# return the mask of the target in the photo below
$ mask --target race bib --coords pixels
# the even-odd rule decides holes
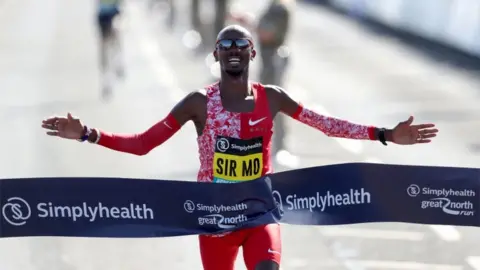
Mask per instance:
[[[263,161],[263,138],[261,137],[245,140],[238,139],[227,137],[217,136],[215,147],[213,166],[214,170],[214,182],[219,183],[233,183],[241,181],[247,181],[256,179],[262,177]]]

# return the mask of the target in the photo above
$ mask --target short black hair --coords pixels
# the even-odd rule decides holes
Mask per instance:
[[[220,31],[217,36],[217,41],[221,39],[222,39],[226,32],[235,32],[239,33],[244,36],[244,37],[253,41],[251,33],[246,28],[239,25],[231,25],[227,26]]]

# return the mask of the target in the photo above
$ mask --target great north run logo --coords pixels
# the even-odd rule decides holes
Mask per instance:
[[[415,184],[411,184],[406,190],[407,194],[411,197],[419,197],[420,194],[425,199],[421,201],[420,205],[421,209],[441,209],[445,214],[463,216],[474,216],[475,214],[474,205],[472,201],[475,200],[476,192],[470,189],[459,189],[445,188],[435,189],[427,187],[421,187]]]

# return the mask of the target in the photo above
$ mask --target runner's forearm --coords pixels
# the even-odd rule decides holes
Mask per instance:
[[[353,139],[368,140],[378,140],[378,133],[379,129],[376,127],[356,124],[345,120],[321,115],[311,110],[300,105],[297,110],[292,116],[295,119],[303,123],[323,132],[325,134],[330,137],[337,137]],[[386,130],[385,135],[387,141],[392,141],[392,135],[391,130]]]
[[[170,114],[165,118],[158,122],[143,133],[133,134],[116,134],[94,129],[88,139],[89,142],[93,142],[110,149],[136,155],[144,155],[148,153],[153,149],[166,141],[178,131],[181,127],[174,117]]]

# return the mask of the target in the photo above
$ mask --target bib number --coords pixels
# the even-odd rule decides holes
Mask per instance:
[[[263,141],[262,137],[246,140],[242,140],[233,138],[218,136],[216,141],[213,168],[214,166],[214,182],[223,183],[230,183],[253,180],[261,177],[263,168]]]

